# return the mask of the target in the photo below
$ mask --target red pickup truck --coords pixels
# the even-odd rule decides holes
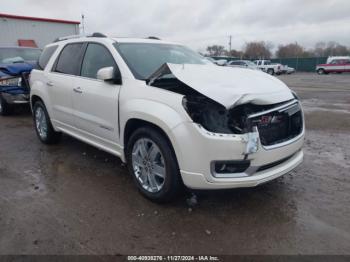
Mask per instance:
[[[325,64],[321,64],[317,65],[316,70],[317,73],[321,75],[321,74],[336,73],[350,72],[350,59],[334,59],[329,63]]]

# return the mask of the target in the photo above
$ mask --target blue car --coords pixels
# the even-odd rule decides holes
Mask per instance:
[[[16,105],[29,104],[29,94],[30,90],[28,81],[31,70],[36,67],[39,58],[41,53],[41,50],[37,48],[11,47],[0,47],[0,115],[5,116],[11,114]]]

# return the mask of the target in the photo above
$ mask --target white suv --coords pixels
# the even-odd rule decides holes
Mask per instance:
[[[303,113],[298,99],[287,86],[277,79],[259,71],[222,67],[206,62],[205,58],[181,45],[153,39],[108,38],[100,34],[95,34],[90,37],[78,37],[58,41],[47,46],[42,53],[40,70],[33,70],[30,78],[31,90],[31,103],[36,131],[39,138],[44,144],[58,143],[61,133],[65,133],[119,157],[128,164],[129,170],[142,194],[154,201],[168,201],[178,193],[183,186],[194,189],[221,189],[256,186],[288,173],[302,162],[303,156],[302,148],[304,133]]]

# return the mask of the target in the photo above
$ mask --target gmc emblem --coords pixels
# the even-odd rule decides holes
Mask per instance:
[[[265,125],[270,123],[272,117],[270,116],[262,116],[260,120],[260,124],[264,124]]]

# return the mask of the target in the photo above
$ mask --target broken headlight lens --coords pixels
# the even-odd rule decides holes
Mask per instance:
[[[20,77],[13,77],[15,78],[0,79],[0,86],[21,86],[22,84],[22,78]]]
[[[209,131],[214,133],[229,134],[234,133],[229,125],[230,121],[230,112],[226,108],[219,104],[205,97],[199,96],[187,96],[183,98],[182,104],[184,108],[192,120],[196,123],[200,124],[204,128]]]

